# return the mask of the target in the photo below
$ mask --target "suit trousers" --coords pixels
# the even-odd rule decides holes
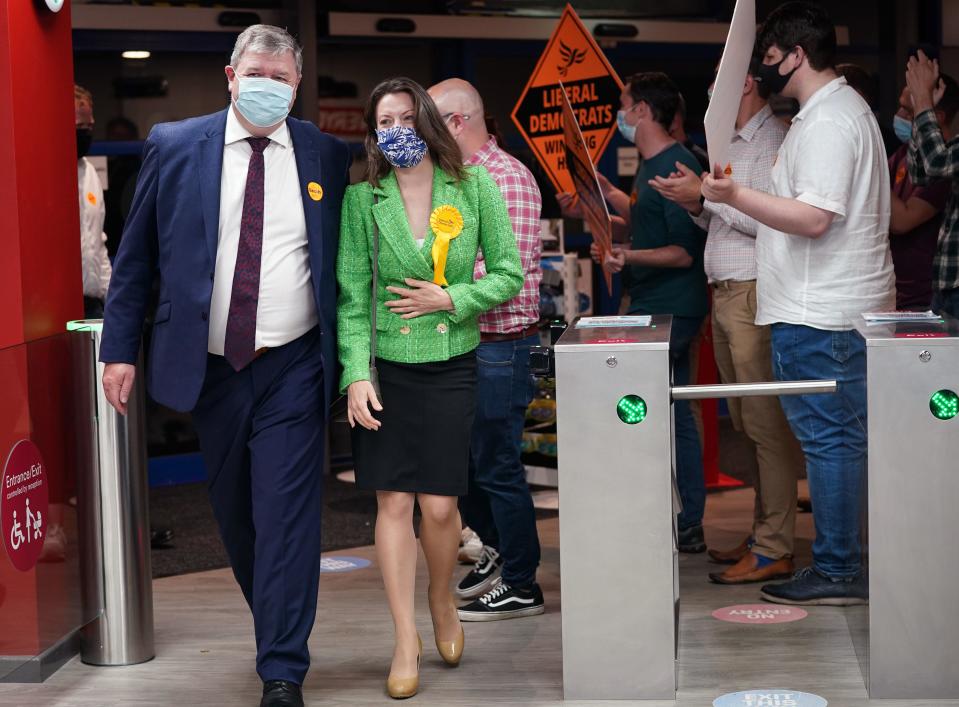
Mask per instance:
[[[798,480],[804,466],[804,457],[800,446],[790,428],[777,396],[733,398],[727,400],[734,427],[744,432],[754,448],[758,471],[755,481],[755,501],[753,526],[754,552],[770,558],[777,559],[793,555]],[[773,381],[770,326],[756,326],[756,281],[725,281],[714,285],[712,319],[714,353],[721,380],[726,384]]]
[[[321,501],[325,416],[319,329],[315,329],[283,346],[269,350],[237,373],[222,356],[209,355],[205,382],[193,416],[208,474],[208,493],[236,579],[253,614],[257,653],[257,671],[262,680],[286,680],[302,685],[310,662],[307,643],[315,618],[320,566]]]

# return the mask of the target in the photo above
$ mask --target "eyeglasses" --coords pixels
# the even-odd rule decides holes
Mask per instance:
[[[471,117],[470,115],[456,112],[450,112],[442,115],[441,117],[444,122],[448,121],[449,118],[455,115],[460,115],[464,121],[468,121]]]

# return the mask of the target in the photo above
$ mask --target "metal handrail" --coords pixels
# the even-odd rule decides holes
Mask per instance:
[[[769,382],[742,384],[725,384],[681,386],[675,386],[671,388],[672,400],[695,400],[717,398],[734,398],[776,395],[798,395],[836,393],[838,383],[834,380],[806,380],[804,381]]]

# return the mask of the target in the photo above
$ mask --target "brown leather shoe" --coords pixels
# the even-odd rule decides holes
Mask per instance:
[[[725,551],[721,550],[709,549],[708,554],[712,561],[719,564],[735,564],[748,554],[750,549],[749,538],[747,538],[734,548]]]
[[[788,557],[777,560],[759,569],[759,556],[749,551],[738,563],[721,573],[710,573],[709,578],[714,582],[727,585],[753,583],[788,578],[794,573],[794,567],[792,559]]]

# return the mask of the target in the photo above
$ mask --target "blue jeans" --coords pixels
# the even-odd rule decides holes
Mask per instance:
[[[938,314],[947,314],[955,318],[959,318],[959,288],[941,291],[943,290],[939,290],[934,292],[931,309]]]
[[[472,437],[468,496],[460,501],[465,523],[476,532],[485,544],[497,549],[503,560],[502,581],[515,586],[525,586],[534,582],[540,558],[540,549],[533,504],[521,455],[521,444],[526,410],[532,398],[533,382],[529,372],[529,348],[539,343],[537,335],[512,341],[480,344],[476,352],[478,368],[477,405]]]
[[[861,568],[860,516],[867,455],[866,358],[864,341],[853,331],[826,331],[805,326],[779,323],[772,326],[773,371],[778,380],[835,379],[838,384],[837,394],[782,396],[780,402],[792,429],[804,451],[816,532],[813,548],[813,565],[822,574],[834,578],[848,578],[856,575]]]
[[[702,524],[706,494],[701,445],[697,428],[688,401],[674,401],[674,407],[677,485],[683,507],[677,519],[678,530],[684,530]],[[670,356],[673,373],[673,384],[679,386],[688,385],[691,379],[690,360],[690,346],[701,329],[703,317],[687,317],[673,316],[670,340]]]

